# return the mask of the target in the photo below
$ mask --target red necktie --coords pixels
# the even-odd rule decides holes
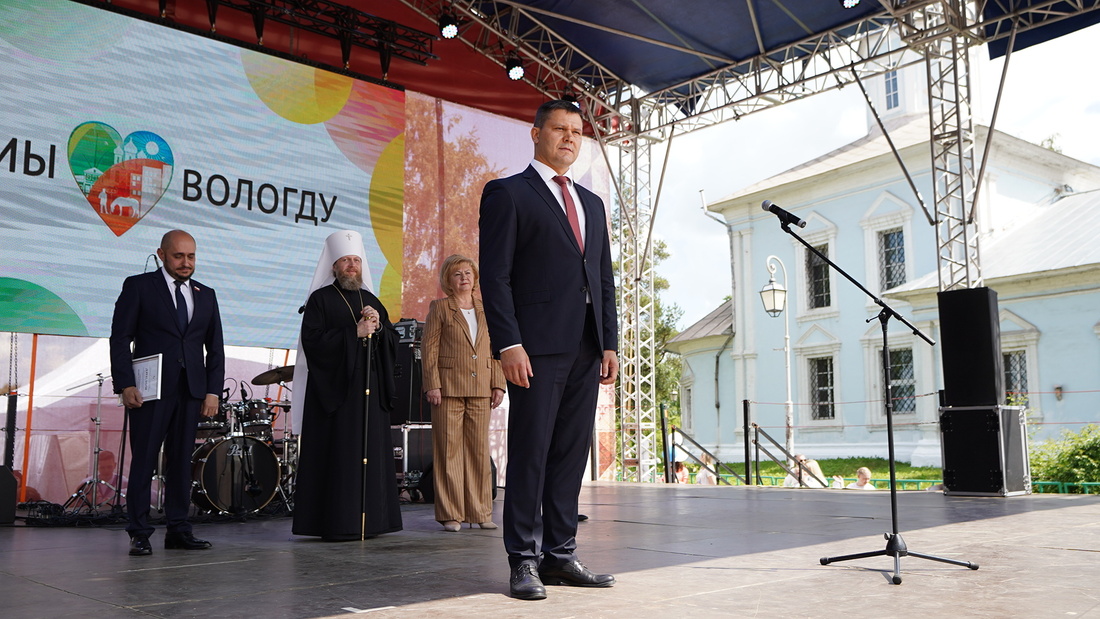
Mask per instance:
[[[560,186],[562,191],[567,218],[582,254],[584,250],[584,245],[581,234],[578,215],[575,204],[567,186],[569,179],[563,176],[555,176],[551,179]]]

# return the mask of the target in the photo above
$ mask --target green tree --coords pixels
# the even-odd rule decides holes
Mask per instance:
[[[1072,483],[1095,482],[1100,481],[1100,426],[1089,424],[1078,432],[1064,431],[1060,439],[1046,441],[1033,445],[1030,451],[1030,462],[1032,479],[1043,481],[1052,481]],[[1079,487],[1071,487],[1070,492],[1083,492]]]

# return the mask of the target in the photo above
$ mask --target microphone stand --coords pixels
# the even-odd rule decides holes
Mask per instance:
[[[909,556],[967,567],[976,571],[979,564],[920,553],[909,550],[899,532],[898,521],[895,454],[893,431],[893,403],[890,382],[890,367],[888,337],[888,323],[891,318],[896,318],[911,330],[914,334],[932,346],[936,343],[927,336],[818,250],[790,229],[790,220],[779,214],[782,229],[872,299],[881,308],[877,315],[865,321],[869,323],[877,318],[880,322],[882,336],[883,410],[886,418],[890,480],[891,515],[892,531],[883,535],[887,542],[885,549],[834,557],[821,557],[821,565],[842,561],[880,556],[890,556],[894,558],[894,572],[891,580],[892,584],[901,584],[900,557]]]
[[[363,479],[361,503],[361,540],[366,540],[365,526],[367,506],[368,472],[368,450],[370,402],[371,368],[373,352],[372,339],[372,333],[361,339],[362,346],[366,349],[365,376],[363,431],[362,470]]]

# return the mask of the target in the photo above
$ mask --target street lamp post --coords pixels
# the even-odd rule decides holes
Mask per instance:
[[[760,294],[766,313],[773,317],[784,315],[784,354],[786,389],[785,413],[786,435],[786,443],[785,447],[788,453],[793,454],[794,449],[793,432],[794,428],[791,376],[791,369],[789,323],[789,316],[784,313],[787,299],[787,290],[786,285],[788,281],[787,272],[784,264],[776,255],[771,255],[765,260],[770,277],[768,284],[761,289]],[[781,285],[775,281],[776,263],[783,272],[783,281]]]

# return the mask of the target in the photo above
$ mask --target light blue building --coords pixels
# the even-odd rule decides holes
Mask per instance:
[[[812,457],[887,456],[886,421],[882,406],[881,331],[875,303],[781,230],[778,219],[760,207],[768,199],[806,220],[807,227],[794,230],[933,339],[938,340],[936,234],[878,126],[874,127],[860,140],[707,205],[728,226],[731,263],[731,299],[676,336],[667,347],[683,357],[680,391],[684,430],[726,462],[743,460],[743,400],[749,400],[750,418],[782,444],[786,433],[787,387],[784,347],[785,322],[788,327],[793,448]],[[1100,168],[994,130],[977,211],[983,283],[998,292],[1006,390],[1028,406],[1032,440],[1051,438],[1089,422],[1100,422],[1100,242]],[[889,322],[896,458],[917,465],[941,465],[937,391],[943,387],[940,346],[929,346],[897,320]],[[893,75],[870,90],[900,157],[924,197],[932,196],[927,117],[922,113],[920,87]],[[788,290],[786,310],[776,318],[765,313],[759,293],[769,282],[768,256],[783,262],[774,279]],[[976,144],[984,146],[989,129],[976,126]]]

